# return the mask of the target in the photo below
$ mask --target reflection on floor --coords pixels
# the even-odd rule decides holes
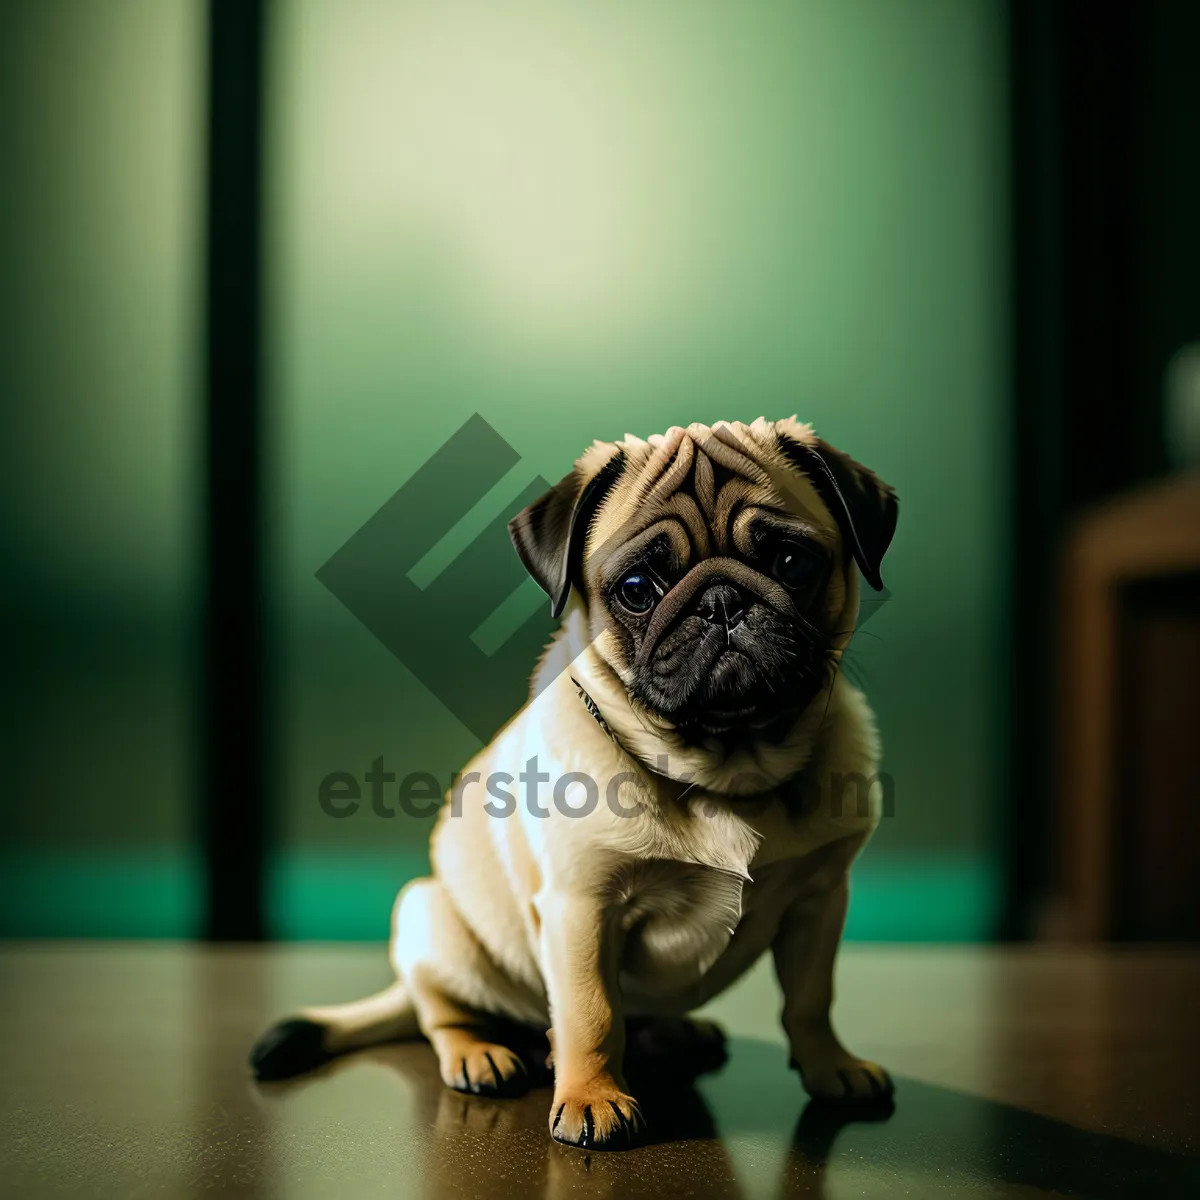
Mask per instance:
[[[655,1134],[653,1143],[626,1154],[587,1153],[554,1145],[547,1136],[548,1090],[505,1102],[463,1096],[443,1088],[424,1044],[393,1045],[349,1056],[297,1081],[256,1086],[243,1068],[244,1051],[266,1020],[299,1001],[345,998],[379,983],[384,972],[378,950],[311,948],[230,951],[94,945],[83,947],[11,947],[0,960],[1,1113],[7,1134],[0,1149],[0,1191],[18,1195],[345,1197],[771,1196],[1200,1195],[1200,1042],[1192,1009],[1200,990],[1200,956],[1159,952],[1101,954],[858,947],[846,950],[841,971],[840,1023],[850,1045],[892,1067],[899,1085],[894,1110],[846,1114],[805,1103],[774,1026],[777,995],[766,971],[757,971],[713,1008],[731,1034],[728,1064],[690,1089],[641,1094]]]
[[[272,1104],[286,1105],[297,1087],[317,1087],[343,1071],[354,1073],[368,1067],[393,1072],[414,1099],[409,1136],[425,1140],[421,1194],[429,1197],[492,1196],[525,1200],[594,1191],[607,1196],[689,1196],[992,1195],[1007,1188],[1098,1197],[1200,1193],[1200,1161],[1072,1126],[953,1090],[902,1078],[897,1106],[851,1113],[800,1100],[795,1078],[785,1071],[776,1045],[735,1038],[728,1066],[693,1089],[642,1096],[655,1143],[631,1154],[584,1154],[546,1142],[547,1091],[504,1103],[460,1095],[441,1087],[431,1056],[424,1048],[391,1045],[329,1066],[308,1081],[262,1088]]]

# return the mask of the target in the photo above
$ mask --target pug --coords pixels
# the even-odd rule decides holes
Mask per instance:
[[[549,1132],[560,1143],[594,1149],[625,1149],[645,1136],[645,1121],[628,1079],[625,1042],[662,1028],[685,1057],[711,1061],[718,1030],[688,1018],[770,950],[784,998],[782,1017],[792,1064],[812,1097],[847,1103],[884,1100],[894,1086],[885,1069],[846,1050],[831,1024],[833,965],[846,913],[848,869],[881,818],[881,800],[870,787],[845,797],[846,782],[873,779],[880,753],[873,712],[840,668],[860,608],[859,572],[874,590],[898,517],[893,489],[794,419],[673,427],[663,435],[592,444],[566,478],[509,523],[514,549],[562,622],[534,672],[530,700],[458,777],[431,835],[432,876],[407,883],[395,902],[389,951],[396,982],[377,995],[342,1006],[305,1009],[267,1032],[252,1051],[252,1068],[262,1080],[286,1077],[348,1050],[387,1040],[423,1036],[431,1044],[447,1087],[494,1098],[518,1095],[529,1087],[548,1058],[554,1076]],[[529,1051],[531,1034],[546,1031],[550,1052],[540,1064]]]

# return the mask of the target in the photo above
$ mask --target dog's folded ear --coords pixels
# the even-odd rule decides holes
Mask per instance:
[[[560,617],[575,583],[582,584],[582,557],[588,528],[601,503],[624,469],[624,452],[618,446],[595,446],[581,458],[572,472],[509,522],[508,530],[517,553],[528,572],[552,600],[552,617]],[[609,455],[595,454],[596,450],[610,450]]]
[[[879,567],[894,535],[898,516],[898,502],[893,489],[865,467],[815,436],[797,436],[781,431],[779,435],[780,448],[790,463],[806,475],[838,523],[847,544],[865,579],[877,591],[884,589]]]

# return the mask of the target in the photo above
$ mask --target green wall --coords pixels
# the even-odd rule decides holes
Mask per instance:
[[[884,573],[893,595],[856,642],[853,667],[879,711],[897,805],[858,870],[850,932],[859,937],[948,938],[986,935],[997,904],[996,824],[1005,753],[1006,347],[1007,184],[1002,6],[995,0],[607,4],[291,0],[272,7],[266,212],[272,637],[281,710],[278,777],[280,843],[271,868],[272,926],[286,937],[382,937],[393,889],[424,865],[427,821],[324,815],[317,788],[330,771],[427,770],[446,781],[478,743],[314,578],[317,570],[472,413],[480,412],[521,457],[440,548],[444,564],[537,476],[556,480],[589,440],[701,420],[798,413],[898,487],[904,516]],[[8,0],[0,49],[0,453],[3,752],[7,783],[0,832],[0,934],[189,935],[199,927],[199,873],[193,822],[202,252],[204,7],[200,0]],[[518,614],[546,607],[530,582],[509,603]]]
[[[478,743],[314,578],[314,573],[471,414],[479,411],[522,457],[466,521],[477,532],[537,475],[556,480],[589,441],[696,421],[798,414],[898,487],[903,518],[884,573],[892,595],[855,644],[853,667],[878,709],[897,806],[858,869],[850,932],[857,937],[970,938],[989,933],[999,899],[995,828],[1005,751],[1007,259],[1004,39],[1001,4],[979,0],[605,4],[296,0],[275,12],[268,209],[274,566],[283,711],[281,846],[272,866],[272,921],[286,936],[383,937],[394,887],[423,866],[428,823],[403,816],[330,819],[316,802],[320,779],[337,770],[361,776],[381,754],[389,771],[428,770],[446,782]],[[541,604],[531,583],[516,604]]]
[[[192,712],[197,408],[196,369],[200,335],[203,6],[194,0],[5,0],[0,42],[0,542],[4,794],[0,819],[0,934],[182,935],[198,929],[200,894],[192,816]]]

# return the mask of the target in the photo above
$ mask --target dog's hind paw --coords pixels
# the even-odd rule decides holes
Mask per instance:
[[[722,1029],[713,1022],[702,1018],[683,1017],[679,1018],[629,1018],[626,1023],[627,1071],[653,1084],[663,1072],[672,1077],[691,1079],[718,1069],[727,1061],[726,1038]]]
[[[518,1097],[530,1089],[531,1079],[528,1068],[520,1056],[505,1046],[464,1038],[462,1046],[449,1049],[443,1047],[440,1062],[443,1082],[453,1090],[479,1096],[498,1098]]]

